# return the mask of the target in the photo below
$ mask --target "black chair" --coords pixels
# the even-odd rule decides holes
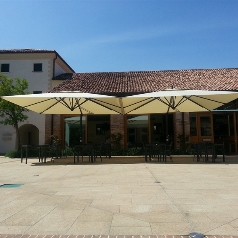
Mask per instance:
[[[62,150],[61,155],[65,157],[66,159],[68,156],[67,152],[70,148],[66,140],[65,143],[63,150],[62,148]]]
[[[39,150],[39,163],[40,161],[46,163],[46,159],[51,156],[48,154],[50,154],[49,150],[50,152],[50,146],[47,144],[42,144],[44,145],[39,145],[37,146]]]
[[[150,159],[155,158],[157,158],[159,162],[160,160],[161,162],[161,148],[159,144],[152,144],[151,146],[151,150]]]
[[[150,161],[151,159],[151,144],[144,144],[144,151],[145,161],[148,162],[148,156]]]
[[[93,144],[93,153],[94,161],[96,161],[96,158],[99,156],[101,160],[102,163],[102,159],[101,148],[102,148],[101,144]]]
[[[51,156],[51,161],[54,162],[55,157],[56,159],[61,158],[62,153],[61,150],[61,146],[59,145],[52,145],[48,147],[48,153],[50,158]]]
[[[168,143],[170,144],[166,144],[166,156],[169,156],[170,157],[170,161],[173,162],[172,155],[172,150],[173,142]]]
[[[27,164],[28,156],[28,152],[29,148],[32,148],[32,145],[21,145],[21,164],[23,161],[24,156],[26,161],[26,165]],[[40,161],[40,156],[39,158],[39,163]],[[25,153],[25,156],[24,155]]]
[[[109,158],[110,160],[111,156],[111,144],[109,143],[102,143],[100,149],[100,159],[101,157],[101,156],[105,156]]]
[[[197,158],[197,162],[199,162],[202,157],[204,156],[204,160],[205,162],[208,158],[208,154],[207,150],[206,145],[205,143],[192,143],[191,146],[191,150],[193,154],[194,158],[193,159],[194,161],[195,157]]]
[[[206,142],[204,143],[203,144],[205,149],[201,152],[205,151],[204,152],[205,160],[203,161],[208,162],[209,162],[209,156],[211,156],[213,162],[214,159],[215,153],[214,143],[210,142]]]
[[[215,160],[218,158],[218,154],[221,154],[222,156],[222,161],[225,162],[225,142],[221,143],[223,144],[214,144],[214,150],[212,163],[213,161],[215,164]]]
[[[218,153],[222,153],[221,154],[223,157],[223,162],[225,162],[225,148],[224,143],[222,144],[215,144],[211,142],[202,142],[204,143],[200,143],[192,144],[191,151],[192,149],[194,157],[197,156],[197,161],[198,163],[203,156],[205,156],[204,157],[203,161],[207,163],[211,157],[211,162],[213,162],[214,163],[217,158]]]
[[[79,157],[81,157],[83,163],[83,160],[84,156],[88,156],[89,158],[89,162],[93,163],[95,158],[94,152],[93,145],[86,144],[84,145],[75,145],[73,149],[74,157],[74,163],[76,163],[76,158],[78,163],[79,161]]]
[[[157,161],[162,161],[166,162],[166,144],[152,143],[148,144],[146,144],[144,149],[145,153],[145,161],[147,162],[149,157],[150,162],[153,159],[151,158],[156,158],[159,160]]]

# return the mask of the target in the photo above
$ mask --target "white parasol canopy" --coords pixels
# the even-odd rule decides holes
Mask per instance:
[[[23,107],[41,114],[80,114],[82,115],[87,114],[143,114],[158,113],[181,112],[190,112],[211,111],[226,104],[227,103],[238,98],[238,92],[230,91],[217,91],[195,90],[180,90],[173,89],[169,90],[155,92],[117,98],[117,97],[98,94],[75,92],[44,93],[40,94],[19,95],[11,96],[3,96],[2,98]]]

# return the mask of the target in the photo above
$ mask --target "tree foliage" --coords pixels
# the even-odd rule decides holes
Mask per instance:
[[[21,122],[25,121],[28,117],[23,113],[29,110],[24,108],[0,98],[0,124],[9,125],[13,126],[16,130],[17,140],[16,148],[18,148],[20,144],[20,140],[19,136],[18,125]],[[28,83],[26,79],[13,78],[9,78],[2,74],[0,74],[0,96],[6,96],[19,95],[28,94]]]

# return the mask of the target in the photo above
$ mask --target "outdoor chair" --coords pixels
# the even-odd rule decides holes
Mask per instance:
[[[48,144],[44,144],[42,145],[38,145],[37,147],[39,150],[39,163],[41,160],[42,164],[43,162],[46,163],[46,160],[49,156],[50,158],[50,146]]]
[[[51,156],[51,160],[53,163],[55,158],[56,159],[61,158],[62,153],[61,150],[61,146],[59,145],[52,145],[48,147],[48,154],[50,158]]]
[[[209,162],[209,157],[210,155],[213,163],[213,161],[215,156],[215,152],[214,143],[208,142],[204,143],[202,144],[204,144],[204,148],[206,148],[201,152],[203,152],[205,157],[204,161],[207,162]]]
[[[89,162],[92,162],[93,164],[95,157],[93,147],[93,145],[89,145],[85,144],[86,145],[78,145],[74,146],[73,150],[74,158],[74,165],[76,162],[76,158],[78,163],[79,162],[79,158],[80,156],[83,163],[84,156],[88,156],[89,158]]]
[[[100,159],[101,157],[101,156],[105,156],[109,158],[110,160],[111,156],[111,144],[109,143],[102,143],[100,149]]]
[[[67,155],[69,148],[70,150],[70,148],[67,142],[65,140],[65,145],[63,149],[62,150],[61,155],[65,157],[66,159],[68,157],[68,153]]]
[[[222,161],[225,162],[225,142],[221,143],[223,144],[214,144],[214,148],[213,161],[211,161],[215,163],[215,161],[218,157],[218,154],[222,155]]]
[[[150,159],[151,153],[151,144],[144,144],[144,151],[145,161],[148,162],[148,156],[150,161],[151,157]]]
[[[170,144],[166,144],[166,156],[169,156],[170,157],[170,161],[173,162],[172,155],[172,150],[173,142],[168,143]]]
[[[144,152],[145,150],[145,161],[147,162],[149,157],[150,162],[153,159],[151,158],[156,158],[159,160],[157,161],[162,161],[166,162],[166,146],[165,144],[153,143],[149,143],[151,144],[146,144],[145,147]]]
[[[98,156],[99,156],[101,160],[102,163],[102,159],[101,148],[102,147],[101,144],[93,144],[93,154],[94,160],[95,162]]]
[[[191,144],[191,151],[193,152],[194,158],[197,157],[197,162],[199,162],[202,157],[204,157],[203,161],[205,162],[209,162],[209,158],[211,158],[211,162],[213,162],[214,163],[217,158],[217,155],[220,154],[223,156],[223,162],[225,162],[225,150],[224,143],[222,144],[215,144],[211,142],[203,142],[205,143],[201,143]]]
[[[203,155],[206,157],[206,151],[205,144],[203,143],[192,143],[191,146],[191,151],[193,155],[194,159],[193,157],[193,162],[196,156],[197,159],[197,162],[199,162]],[[205,157],[204,160],[205,162]]]

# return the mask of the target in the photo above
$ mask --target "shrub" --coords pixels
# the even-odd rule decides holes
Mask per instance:
[[[20,158],[21,156],[21,152],[17,150],[12,150],[14,151],[10,151],[5,154],[5,157],[14,158]]]
[[[14,151],[10,151],[5,154],[6,157],[13,158],[21,158],[21,151],[19,150],[12,150]],[[28,150],[28,155],[29,159],[31,157],[38,157],[39,153],[39,150],[36,148],[31,148],[29,149]],[[23,156],[25,156],[25,152],[24,150]]]
[[[134,156],[143,155],[144,151],[143,153],[143,148],[127,148],[129,149],[125,150],[125,155],[130,156]]]
[[[11,151],[10,151],[5,154],[5,157],[14,158],[21,158],[21,151],[15,150]],[[28,158],[34,157],[38,157],[39,155],[39,149],[35,148],[30,148],[32,149],[28,149],[28,153],[27,154]],[[62,150],[60,154],[60,152],[57,154],[61,155],[62,154],[64,156],[73,156],[73,149],[71,148],[67,148],[63,150]],[[50,154],[50,152],[47,152],[47,156],[52,155],[52,150]],[[25,158],[25,152],[24,150],[23,155]],[[54,154],[53,154],[54,156],[56,155]]]
[[[68,147],[62,150],[62,155],[65,156],[73,156],[74,152],[73,153],[73,148]]]

